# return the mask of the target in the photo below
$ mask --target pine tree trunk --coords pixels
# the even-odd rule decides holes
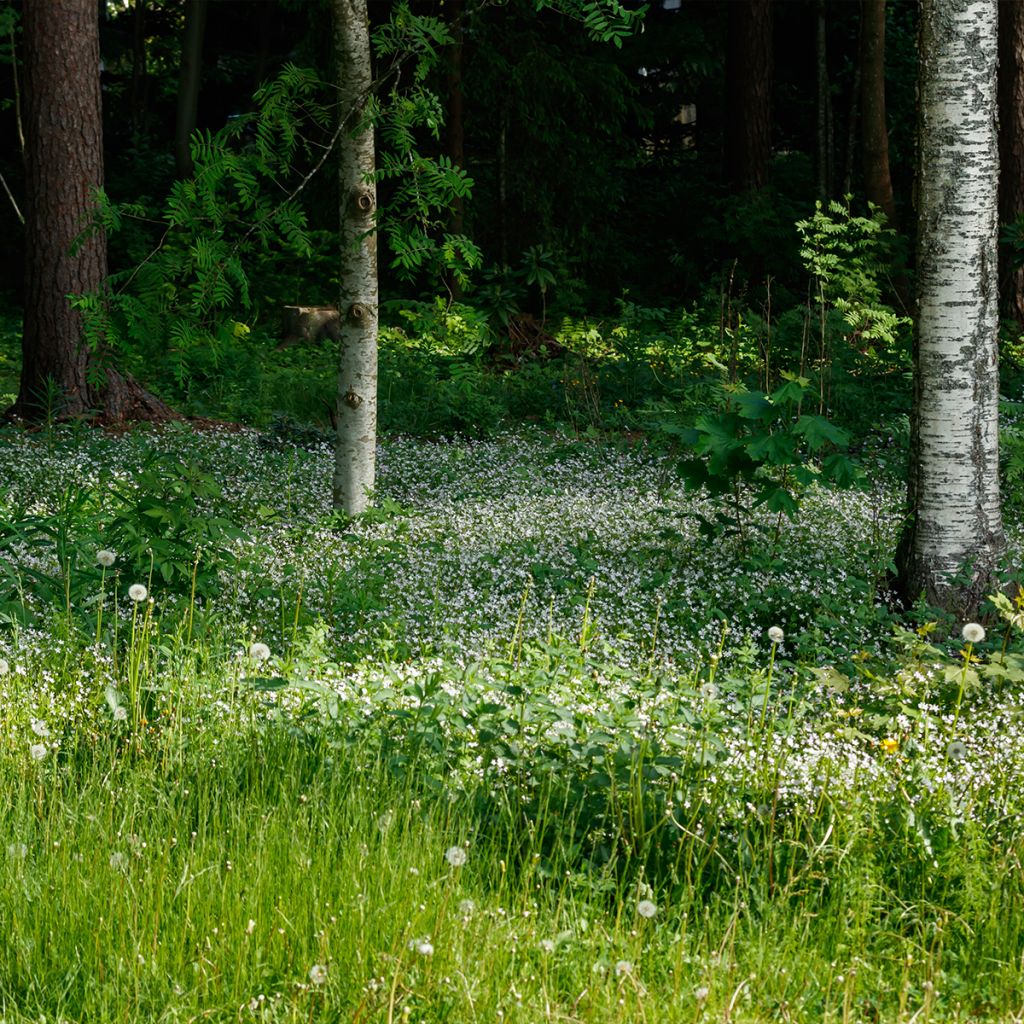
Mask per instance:
[[[889,164],[885,90],[885,54],[886,0],[861,0],[860,69],[863,164],[867,199],[882,209],[891,225],[896,225],[896,213]]]
[[[67,295],[101,291],[107,272],[106,243],[102,232],[92,232],[76,247],[75,243],[91,220],[92,191],[103,183],[103,152],[97,7],[94,0],[34,0],[24,6],[26,169],[26,279],[22,347],[23,359],[18,399],[8,415],[32,421],[47,417],[96,418],[113,424],[128,419],[168,419],[175,415],[134,381],[104,364],[82,344],[80,316],[70,307]]]
[[[774,69],[773,27],[773,0],[732,0],[728,7],[729,33],[726,76],[727,82],[727,106],[725,144],[726,178],[738,189],[760,189],[766,183],[771,153],[772,104]]]
[[[179,178],[190,178],[194,171],[190,147],[191,137],[196,128],[198,104],[202,73],[202,55],[208,0],[187,0],[185,8],[185,21],[179,82],[175,135],[175,157],[176,173]]]
[[[1003,224],[1013,223],[1024,215],[1024,2],[1020,0],[1004,0],[1000,3],[999,50],[1000,176],[1000,219]],[[1014,253],[1004,246],[1000,252],[1000,289],[1004,314],[1014,320],[1020,329],[1024,329],[1024,268],[1013,266]]]
[[[996,116],[997,0],[922,0],[919,72],[918,265],[919,308],[909,498],[912,516],[899,553],[900,586],[906,600],[923,595],[931,602],[967,618],[995,584],[997,564],[1005,546],[998,484],[998,374],[997,207],[998,161]]]
[[[334,506],[352,515],[365,510],[374,485],[376,440],[378,290],[375,224],[376,196],[374,181],[375,159],[373,127],[363,121],[372,83],[367,0],[333,0],[339,73],[339,106],[350,127],[341,147],[339,178],[341,258],[339,314],[340,347],[336,417],[337,432],[333,489]]]
[[[105,236],[95,232],[72,254],[72,244],[89,222],[93,190],[104,183],[97,8],[94,0],[35,0],[24,7],[26,172],[26,281],[21,382],[15,412],[28,418],[57,413],[81,415],[89,411],[88,353],[80,343],[80,318],[70,307],[66,295],[99,290],[107,274]]]

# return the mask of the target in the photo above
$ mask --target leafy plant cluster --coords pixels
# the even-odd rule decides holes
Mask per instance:
[[[220,593],[222,575],[236,565],[235,542],[246,536],[245,530],[223,508],[221,487],[210,473],[197,463],[173,464],[154,454],[143,462],[131,482],[103,477],[96,486],[66,486],[48,511],[30,510],[0,499],[0,618],[23,624],[45,621],[56,608],[96,623],[95,599],[101,581],[107,579],[108,591],[140,581],[187,600],[209,600]],[[112,573],[96,561],[99,550],[113,550],[119,559]]]

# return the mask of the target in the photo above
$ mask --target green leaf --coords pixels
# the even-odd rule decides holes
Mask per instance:
[[[849,434],[831,423],[823,417],[816,415],[801,415],[792,429],[793,433],[804,437],[811,451],[818,452],[827,442],[844,448],[849,440]]]

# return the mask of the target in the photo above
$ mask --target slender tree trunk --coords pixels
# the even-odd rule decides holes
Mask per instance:
[[[465,167],[464,142],[463,50],[463,9],[462,0],[450,0],[446,6],[448,10],[448,23],[453,41],[447,48],[447,75],[448,97],[447,142],[448,154],[454,166],[461,169]],[[452,234],[462,234],[464,230],[464,201],[462,196],[456,196],[452,202],[450,228]]]
[[[997,0],[922,0],[919,89],[918,248],[917,253],[919,308],[909,495],[911,518],[898,555],[902,593],[909,601],[921,596],[964,617],[971,616],[995,582],[996,566],[1005,547],[998,482],[998,376],[997,211],[998,160],[996,117]]]
[[[135,0],[133,20],[132,74],[131,85],[131,119],[133,135],[137,135],[142,132],[145,122],[146,104],[148,89],[147,57],[145,44],[146,36],[146,0]]]
[[[175,162],[177,177],[188,178],[194,173],[194,167],[190,150],[191,137],[196,128],[198,104],[202,73],[202,53],[208,4],[208,0],[187,0],[185,10],[185,25],[182,43],[182,52],[177,105],[175,136]]]
[[[1003,224],[1013,223],[1024,215],[1024,2],[1020,0],[1003,0],[1000,4],[999,49],[1000,177],[1000,219]],[[1024,329],[1024,268],[1013,266],[1014,253],[1004,246],[1000,251],[1000,289],[1004,314],[1013,319],[1020,329]]]
[[[498,149],[498,195],[499,259],[501,266],[506,267],[509,261],[508,194],[509,164],[507,150],[507,141],[509,122],[508,101],[504,98],[500,101]]]
[[[817,102],[816,107],[817,120],[816,129],[817,153],[817,184],[818,198],[824,202],[831,197],[832,191],[830,169],[831,156],[830,151],[830,104],[827,56],[827,10],[825,0],[818,0],[816,11]]]
[[[856,151],[858,125],[860,118],[861,69],[858,61],[854,69],[853,81],[850,93],[848,109],[847,129],[843,165],[843,173],[841,193],[844,196],[851,193]]]
[[[334,506],[352,515],[365,510],[374,485],[376,440],[378,289],[375,214],[376,210],[374,133],[364,114],[372,82],[367,0],[333,0],[339,73],[339,107],[351,126],[341,148],[339,177],[341,254],[340,291],[340,347],[336,417],[337,432],[333,494]]]
[[[725,141],[726,178],[738,189],[760,189],[766,183],[771,153],[771,137],[774,64],[773,33],[773,0],[732,0],[728,6],[729,33],[726,74],[727,84],[727,107]]]
[[[896,225],[896,213],[889,164],[885,88],[885,54],[886,0],[861,0],[860,69],[863,152],[863,166],[867,199],[882,209],[891,225]]]

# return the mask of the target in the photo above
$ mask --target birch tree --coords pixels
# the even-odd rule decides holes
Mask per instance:
[[[334,0],[336,47],[339,66],[338,95],[342,115],[352,127],[342,141],[339,159],[339,190],[341,258],[339,307],[340,317],[340,344],[336,412],[335,470],[333,480],[333,505],[351,515],[361,513],[367,506],[375,475],[377,387],[378,281],[375,224],[376,201],[374,132],[366,113],[372,82],[367,0]]]
[[[911,600],[923,594],[931,603],[968,616],[991,588],[1004,544],[998,480],[997,266],[998,206],[998,149],[996,108],[997,0],[921,0],[918,208],[918,316],[909,496],[911,516],[899,553],[902,592]]]

